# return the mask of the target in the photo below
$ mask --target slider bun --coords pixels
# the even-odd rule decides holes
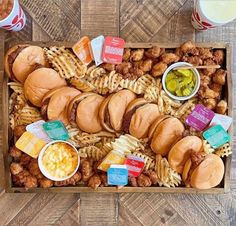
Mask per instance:
[[[11,80],[16,80],[16,78],[14,77],[12,77],[10,70],[10,66],[8,60],[10,55],[19,47],[26,47],[29,45],[16,45],[12,47],[7,51],[6,55],[5,53],[4,62],[4,67],[5,71],[9,78],[13,79]]]
[[[49,91],[55,88],[60,88],[58,87],[66,86],[66,81],[62,78],[60,76],[56,71],[50,68],[39,68],[31,73],[27,78],[25,81],[24,86],[24,93],[26,98],[34,105],[38,107],[41,107],[41,103],[45,94]]]
[[[155,131],[160,122],[164,121],[166,119],[172,117],[168,115],[160,115],[160,117],[159,115],[153,124],[152,124],[149,130],[148,137],[150,139],[152,138],[153,134]]]
[[[149,128],[160,114],[158,106],[156,104],[148,103],[138,108],[137,109],[133,115],[130,122],[129,131],[131,135],[139,139],[147,137]]]
[[[171,117],[164,120],[158,124],[154,133],[153,132],[153,137],[151,141],[151,148],[156,154],[160,154],[163,156],[167,155],[171,148],[176,142],[182,138],[182,135],[184,131],[184,127],[180,120],[176,118],[172,117]]]
[[[109,95],[103,102],[100,107],[99,114],[100,119],[103,127],[107,130],[111,132],[113,132],[117,131],[117,132],[121,131],[123,119],[128,104],[136,98],[136,93],[135,95],[132,91],[126,90],[121,90],[114,94]],[[105,116],[106,110],[107,109],[108,111],[111,127],[110,126],[106,124],[105,120],[106,114]]]
[[[192,151],[198,152],[201,151],[202,145],[202,141],[199,137],[195,136],[186,136],[177,142],[171,149],[168,155],[168,161],[171,167],[177,172],[181,174],[183,172],[184,166],[186,162],[190,157],[191,150]]]
[[[8,58],[12,52],[13,53],[19,47],[27,47],[23,49],[22,49],[15,59],[12,66],[12,71],[16,80],[22,83],[24,83],[24,82],[30,73],[31,73],[35,70],[35,66],[38,64],[46,67],[48,64],[44,51],[41,47],[37,46],[19,45],[13,47],[9,50],[8,51],[5,58],[5,63],[6,73],[7,73],[9,77],[11,77],[10,72],[10,67],[8,62]]]
[[[192,173],[191,176],[190,183],[193,188],[202,189],[208,189],[216,186],[219,185],[223,178],[224,174],[224,164],[221,158],[215,154],[208,154],[205,158],[199,165]]]
[[[129,104],[126,109],[126,112],[124,113],[127,113],[135,108],[140,105],[143,105],[150,102],[143,98],[137,98],[135,99],[129,103]]]
[[[68,123],[67,114],[67,110],[70,100],[81,93],[80,91],[74,88],[68,87],[62,87],[52,91],[49,91],[49,94],[44,97],[44,100],[48,96],[50,95],[49,99],[50,98],[47,109],[47,116],[49,120],[61,120],[66,126]]]
[[[84,131],[90,133],[94,133],[98,132],[102,130],[102,127],[99,118],[99,108],[101,104],[104,99],[105,98],[97,94],[92,94],[94,95],[90,95],[82,100],[78,105],[76,113],[76,122],[79,128]]]

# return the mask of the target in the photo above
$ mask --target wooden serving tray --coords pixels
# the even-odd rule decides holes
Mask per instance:
[[[3,155],[4,167],[4,178],[0,178],[5,184],[5,191],[11,193],[22,193],[26,192],[31,193],[43,193],[47,192],[56,193],[73,193],[92,192],[111,193],[134,192],[146,192],[153,193],[151,192],[168,193],[195,193],[216,194],[229,192],[230,188],[230,178],[231,160],[231,156],[224,159],[225,165],[225,174],[221,184],[218,187],[205,190],[201,190],[192,188],[180,187],[173,188],[161,187],[132,187],[126,186],[118,190],[116,187],[100,187],[95,191],[91,188],[82,186],[64,187],[39,188],[35,188],[27,190],[21,187],[13,187],[9,167],[12,158],[8,155],[9,146],[9,137],[8,130],[9,132],[8,118],[9,114],[8,109],[9,99],[8,76],[4,73],[3,86],[3,106],[2,110],[3,116],[2,126],[3,130],[3,150],[1,150]],[[222,49],[225,51],[226,59],[227,80],[226,88],[224,90],[224,96],[228,103],[228,115],[232,117],[233,113],[232,104],[232,84],[231,61],[231,49],[229,44],[223,43],[196,43],[196,46],[201,47],[210,47],[216,49]],[[153,46],[157,46],[162,47],[168,49],[172,49],[180,46],[178,45],[180,44],[172,43],[126,43],[126,48],[150,48]],[[59,42],[24,42],[32,45],[36,45],[44,47],[55,46],[65,46],[69,48],[73,45],[73,43]],[[228,132],[233,139],[233,130],[232,124]],[[9,49],[13,44],[10,46],[5,46],[5,50]],[[13,43],[16,44],[21,44],[19,43]]]

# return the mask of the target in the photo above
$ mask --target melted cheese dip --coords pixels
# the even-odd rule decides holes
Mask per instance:
[[[42,164],[46,171],[52,176],[59,179],[64,178],[71,175],[73,173],[77,166],[78,162],[78,156],[75,150],[68,144],[62,142],[58,142],[51,145],[47,148],[42,158]]]

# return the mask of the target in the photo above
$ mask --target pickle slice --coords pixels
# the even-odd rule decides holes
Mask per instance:
[[[185,88],[182,93],[183,93],[184,96],[189,96],[191,94],[191,90],[187,88]]]
[[[175,92],[175,91],[177,88],[177,81],[173,79],[171,80],[166,83],[167,87],[167,89],[171,92]]]
[[[180,90],[182,89],[178,89],[177,91],[176,89],[176,95],[180,97],[184,96],[183,95],[182,91]]]
[[[177,79],[177,77],[175,73],[173,72],[169,72],[167,76],[166,77],[166,82],[167,82],[173,79]]]
[[[178,70],[177,71],[178,75],[186,77],[189,77],[193,75],[193,72],[191,70],[187,69],[180,69]]]

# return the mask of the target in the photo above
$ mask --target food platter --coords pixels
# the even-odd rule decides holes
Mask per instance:
[[[92,190],[91,188],[82,186],[82,185],[62,187],[38,188],[32,188],[27,190],[21,187],[14,187],[12,183],[10,172],[10,166],[11,160],[8,153],[9,148],[9,144],[12,142],[8,133],[4,133],[3,142],[4,167],[5,169],[5,188],[7,192],[34,192],[38,193],[45,192],[73,193],[88,192],[103,192],[107,193],[112,192],[116,193],[127,192],[147,192],[188,193],[207,193],[211,194],[229,192],[230,169],[231,161],[231,155],[224,159],[225,167],[225,171],[224,178],[221,184],[215,188],[211,188],[206,190],[202,190],[193,188],[181,187],[170,188],[166,187],[157,187],[153,186],[149,187],[135,187],[127,186],[119,188],[115,187],[98,187],[97,190]],[[228,106],[228,110],[227,115],[232,116],[232,96],[231,89],[232,91],[231,64],[231,59],[230,48],[228,44],[222,43],[197,43],[196,46],[200,47],[218,49],[224,50],[226,58],[225,67],[227,71],[227,81],[226,87],[223,91],[223,97],[227,100]],[[8,84],[8,78],[5,74],[4,78],[3,89],[3,131],[9,131],[9,115],[8,108],[10,92]],[[154,46],[158,46],[167,50],[171,50],[178,47],[180,44],[154,43],[126,43],[126,48],[142,48],[146,49],[150,48]],[[67,48],[71,48],[73,44],[71,43],[52,43],[30,42],[29,45],[35,45],[43,47],[58,46],[66,46]],[[228,132],[232,137],[232,125]]]

